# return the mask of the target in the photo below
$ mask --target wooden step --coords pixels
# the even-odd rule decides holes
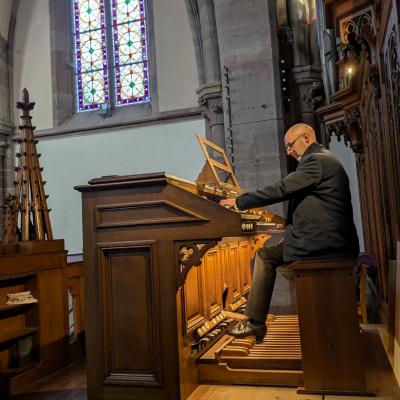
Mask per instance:
[[[218,364],[199,364],[199,378],[201,383],[216,384],[233,385],[240,384],[244,385],[283,386],[298,387],[303,385],[303,373],[299,370],[271,370],[249,369],[237,369],[229,367],[226,363],[222,363]]]

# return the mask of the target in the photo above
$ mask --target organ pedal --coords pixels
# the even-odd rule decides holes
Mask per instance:
[[[302,360],[298,319],[297,315],[279,316],[269,315],[267,319],[268,332],[262,343],[256,343],[255,337],[241,338],[236,338],[226,335],[199,358],[200,381],[204,383],[222,383],[227,384],[231,383],[250,384],[264,384],[291,386],[297,387],[302,381]]]

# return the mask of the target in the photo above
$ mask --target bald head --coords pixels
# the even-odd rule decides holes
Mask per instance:
[[[296,136],[301,133],[307,133],[316,143],[316,137],[314,129],[310,126],[304,123],[297,123],[289,128],[285,135],[285,139],[288,136],[293,137],[291,136]]]
[[[303,123],[299,123],[292,126],[286,133],[284,139],[285,147],[288,155],[294,158],[299,161],[308,147],[312,144],[316,142],[316,137],[314,129],[310,126]]]

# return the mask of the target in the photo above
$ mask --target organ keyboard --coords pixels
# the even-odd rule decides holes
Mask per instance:
[[[240,215],[242,234],[255,234],[259,232],[278,229],[282,230],[284,224],[284,220],[278,216],[266,210],[256,209],[240,211],[242,210],[230,210]],[[233,187],[222,189],[217,186],[201,184],[194,182],[192,182],[166,173],[167,180],[172,184],[192,193],[200,196],[205,199],[218,203],[222,199],[229,197],[237,197],[240,192],[240,189],[233,190]]]

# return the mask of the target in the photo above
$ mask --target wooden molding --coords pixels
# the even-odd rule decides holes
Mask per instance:
[[[138,202],[126,203],[118,203],[105,206],[99,204],[95,209],[96,228],[112,228],[126,226],[130,226],[153,225],[188,222],[206,222],[209,220],[202,216],[184,208],[170,201],[163,200],[157,201]]]

